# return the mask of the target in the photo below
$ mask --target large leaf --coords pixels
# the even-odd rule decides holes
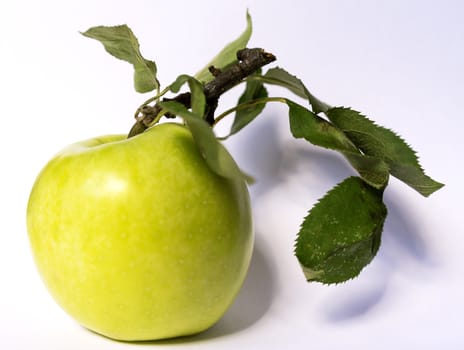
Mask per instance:
[[[159,87],[156,75],[157,70],[155,62],[145,59],[142,55],[139,49],[139,44],[137,39],[130,28],[126,25],[119,25],[117,26],[99,26],[91,28],[82,34],[87,37],[95,39],[101,42],[108,53],[119,59],[126,61],[132,64],[134,68],[134,85],[137,92],[143,93],[151,91]]]
[[[267,91],[262,82],[254,80],[247,80],[245,90],[239,99],[238,104],[246,107],[243,108],[238,108],[236,112],[229,136],[235,134],[247,125],[257,117],[261,113],[265,106],[265,103],[258,103],[254,104],[249,102],[254,100],[264,98],[268,96]]]
[[[264,76],[259,77],[260,80],[266,83],[280,86],[288,89],[297,95],[308,100],[312,107],[313,111],[317,114],[321,112],[326,112],[330,107],[330,106],[316,98],[315,96],[311,94],[302,82],[302,81],[295,76],[290,74],[285,70],[279,67],[269,69]]]
[[[423,195],[428,196],[443,186],[443,184],[437,182],[425,174],[419,162],[415,151],[400,137],[390,130],[377,125],[366,117],[355,111],[349,108],[338,107],[329,109],[326,114],[330,120],[346,134],[355,145],[367,155],[383,160],[388,164],[391,174],[404,182],[416,190]]]
[[[233,158],[224,146],[217,140],[213,131],[209,124],[198,115],[191,112],[183,105],[174,101],[167,101],[165,102],[160,102],[161,107],[171,113],[180,117],[184,120],[191,132],[194,140],[201,154],[210,168],[217,174],[223,177],[236,181],[249,180],[247,176],[243,174]]]
[[[302,267],[305,276],[308,281],[317,281],[329,284],[342,282],[357,276],[364,267],[369,264],[376,254],[380,245],[381,234],[387,211],[382,199],[382,191],[373,188],[357,177],[349,177],[326,194],[312,209],[309,214],[304,220],[297,238],[295,249],[295,253]]]
[[[389,172],[389,166],[381,159],[361,154],[357,148],[345,134],[345,133],[329,122],[302,106],[289,100],[286,100],[289,107],[289,114],[290,128],[292,135],[296,138],[303,138],[315,145],[323,147],[341,152],[358,172],[365,181],[376,188],[384,188],[388,182]]]
[[[247,11],[246,17],[247,25],[245,31],[236,39],[223,48],[205,67],[195,74],[195,78],[204,83],[205,83],[215,78],[213,76],[209,71],[209,67],[213,66],[218,69],[222,69],[234,62],[237,61],[236,53],[240,50],[245,48],[247,45],[252,33],[252,22],[251,17]]]

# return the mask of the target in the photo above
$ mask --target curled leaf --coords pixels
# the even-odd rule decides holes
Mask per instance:
[[[126,25],[119,25],[117,26],[101,26],[93,27],[82,33],[84,36],[95,39],[101,42],[108,53],[119,59],[123,60],[132,64],[134,68],[134,85],[136,91],[142,93],[149,92],[160,87],[156,76],[157,70],[155,62],[145,59],[142,55],[139,48],[139,44],[137,39],[130,28]]]
[[[380,245],[381,234],[387,211],[382,199],[382,192],[370,186],[358,177],[349,177],[330,191],[313,207],[301,226],[296,242],[295,253],[302,267],[305,276],[308,281],[317,281],[328,284],[344,282],[357,276],[364,267],[369,264],[376,254]]]
[[[206,102],[203,86],[198,80],[193,77],[184,74],[179,76],[170,86],[170,90],[176,93],[179,91],[183,84],[188,83],[191,94],[191,104],[192,112],[197,115],[203,117],[205,112]]]

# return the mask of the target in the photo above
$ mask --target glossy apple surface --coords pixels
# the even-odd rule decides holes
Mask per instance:
[[[32,249],[39,272],[47,287],[60,306],[85,327],[111,338],[122,340],[151,340],[193,334],[204,330],[213,325],[224,313],[231,304],[244,280],[251,256],[253,240],[249,194],[245,183],[232,182],[216,175],[208,167],[195,146],[191,134],[185,127],[171,123],[158,125],[128,140],[125,136],[105,136],[74,144],[57,154],[40,173],[33,187],[28,203],[27,224]]]

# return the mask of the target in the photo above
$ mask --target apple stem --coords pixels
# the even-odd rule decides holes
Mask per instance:
[[[276,57],[260,48],[246,48],[236,52],[238,61],[221,70],[213,66],[209,67],[210,72],[215,78],[203,86],[207,105],[205,119],[210,125],[214,125],[215,121],[214,115],[220,96],[241,82],[247,77],[255,72],[262,67],[276,60]],[[135,123],[131,129],[128,136],[129,138],[141,133],[149,127],[161,111],[161,107],[157,103],[154,106],[146,105],[142,107]],[[179,94],[173,98],[164,98],[163,101],[175,101],[180,103],[189,109],[191,106],[191,94],[188,92]],[[168,113],[164,115],[169,118],[175,117]]]

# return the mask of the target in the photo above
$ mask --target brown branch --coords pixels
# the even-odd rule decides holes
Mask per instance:
[[[221,70],[214,67],[208,68],[215,78],[204,85],[204,90],[207,106],[205,119],[211,126],[214,122],[214,115],[219,99],[221,95],[235,86],[247,77],[262,67],[276,60],[274,55],[266,52],[260,48],[254,48],[250,49],[247,48],[237,51],[237,57],[238,61]],[[161,111],[161,107],[157,104],[153,106],[146,105],[142,107],[136,119],[136,122],[130,130],[128,137],[134,136],[142,132],[148,128]],[[191,107],[191,94],[187,92],[178,95],[170,99],[164,97],[163,101],[176,101],[189,108]],[[172,115],[166,114],[165,117],[173,117]]]

